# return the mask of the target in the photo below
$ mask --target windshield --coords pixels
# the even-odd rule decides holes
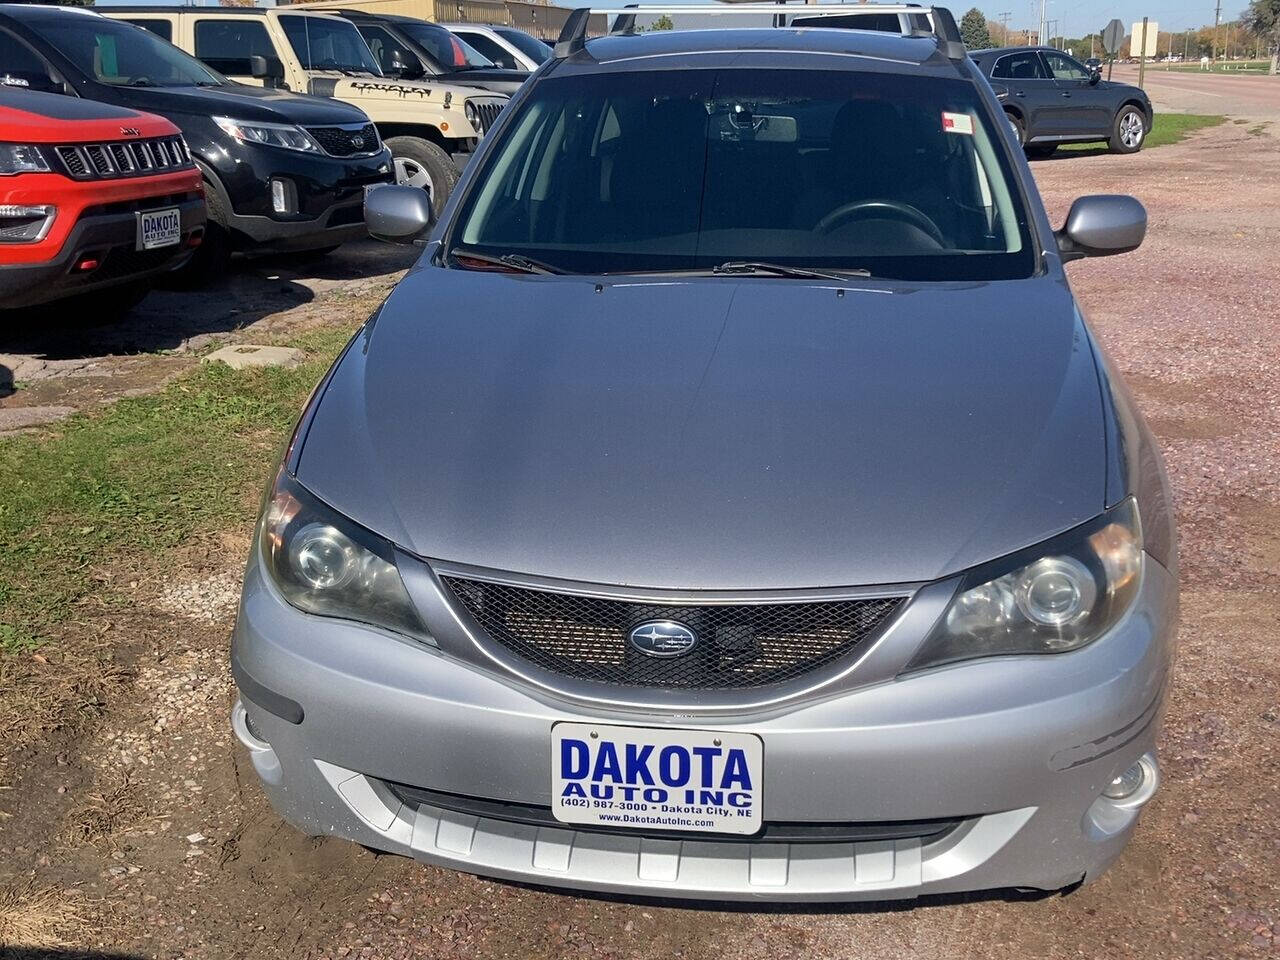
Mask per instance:
[[[866,270],[875,276],[925,280],[1014,278],[1031,275],[1035,264],[1026,216],[1010,170],[973,85],[962,81],[901,75],[805,70],[694,70],[576,76],[536,84],[482,169],[450,233],[450,246],[493,256],[518,254],[565,272],[586,273],[705,270],[730,261],[765,261],[785,265]]]
[[[227,81],[196,60],[149,32],[133,25],[95,16],[60,16],[51,22],[33,18],[29,25],[84,73],[105,84],[121,86],[178,86],[219,85]]]
[[[302,15],[286,15],[279,18],[282,27],[303,68],[307,70],[334,70],[351,73],[366,73],[381,77],[381,72],[357,28],[347,21]]]
[[[422,47],[439,65],[445,72],[456,72],[462,70],[495,67],[494,62],[463,40],[444,28],[421,22],[398,24],[403,33]]]
[[[541,64],[550,58],[552,52],[544,43],[516,28],[493,28],[495,32],[536,64]]]

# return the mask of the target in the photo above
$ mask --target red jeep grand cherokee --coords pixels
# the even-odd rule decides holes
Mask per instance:
[[[145,296],[150,277],[185,263],[202,238],[206,215],[200,175],[177,128],[163,118],[118,107],[6,85],[0,77],[0,311],[82,296],[88,319],[104,319],[123,312]]]

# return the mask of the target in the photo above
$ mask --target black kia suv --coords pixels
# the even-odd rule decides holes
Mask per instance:
[[[148,31],[77,8],[0,4],[0,82],[124,106],[165,116],[181,130],[203,175],[209,214],[205,240],[186,269],[188,281],[204,281],[221,272],[232,252],[327,251],[348,240],[365,236],[363,205],[365,186],[393,181],[390,156],[364,112],[340,102],[233,83]]]

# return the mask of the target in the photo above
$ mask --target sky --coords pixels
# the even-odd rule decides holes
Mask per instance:
[[[1156,0],[1048,0],[1046,19],[1060,21],[1053,34],[1077,37],[1092,30],[1099,31],[1114,17],[1121,19],[1127,32],[1132,24],[1147,16],[1157,23],[1160,30],[1177,32],[1214,23],[1214,0],[1190,3],[1186,0],[1167,0],[1163,3]],[[998,21],[1000,14],[1007,12],[1012,29],[1036,28],[1039,15],[1039,0],[953,0],[948,4],[958,20],[972,6],[977,6],[989,19]],[[1223,0],[1222,18],[1224,22],[1236,19],[1247,5],[1247,0]],[[582,0],[598,7],[618,8],[633,0]],[[679,6],[683,2],[708,2],[708,0],[641,0],[647,4]],[[171,4],[183,0],[113,0],[119,3],[146,3]],[[574,0],[556,0],[558,6],[574,6]],[[99,6],[112,5],[112,0],[96,0]],[[203,0],[212,6],[217,0]]]

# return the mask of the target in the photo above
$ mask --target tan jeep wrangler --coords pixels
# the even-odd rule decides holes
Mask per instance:
[[[383,75],[355,25],[342,17],[290,8],[115,6],[101,8],[102,14],[150,30],[233,80],[338,99],[363,109],[392,153],[398,182],[421,186],[431,191],[434,210],[438,216],[459,175],[461,166],[508,100],[505,96],[462,86],[425,81],[398,80]]]

